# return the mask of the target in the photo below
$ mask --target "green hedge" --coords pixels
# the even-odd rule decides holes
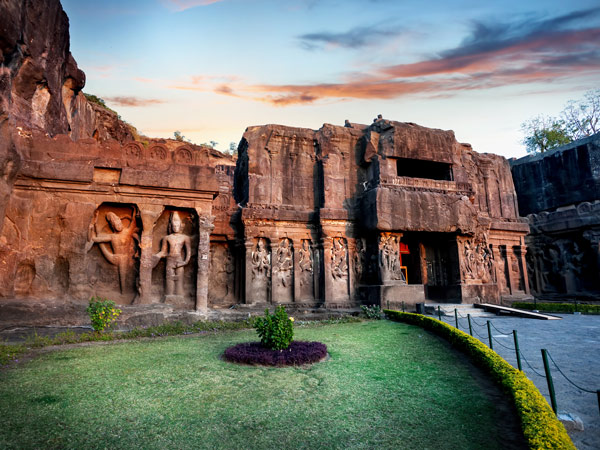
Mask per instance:
[[[586,314],[600,314],[600,305],[579,304],[569,303],[538,303],[524,302],[513,302],[512,307],[525,310],[535,310],[547,312],[562,313],[567,313],[580,312]]]
[[[516,407],[521,423],[522,430],[530,449],[576,449],[562,424],[556,417],[550,406],[532,382],[526,377],[524,373],[514,368],[496,353],[477,339],[441,321],[421,315],[390,310],[385,310],[386,315],[392,320],[417,325],[446,339],[456,348],[468,355],[474,363],[488,373],[512,399]]]

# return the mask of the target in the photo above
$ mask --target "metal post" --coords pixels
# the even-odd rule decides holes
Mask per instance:
[[[489,346],[492,351],[493,349],[493,342],[491,329],[490,322],[488,319],[487,324],[488,333],[489,341]]]
[[[557,406],[555,393],[552,376],[550,370],[547,354],[547,349],[541,349],[544,366],[548,387],[553,411],[557,414]]]
[[[521,363],[520,352],[517,334],[517,330],[513,330],[514,343],[515,347],[518,370],[522,371],[522,367]]]
[[[387,308],[389,311],[390,306],[389,308],[389,300],[387,300]]]
[[[473,335],[471,320],[471,316],[469,313],[467,316],[468,320],[469,330],[469,333],[472,337]]]
[[[406,302],[402,301],[402,311],[405,312],[405,303]]]
[[[597,394],[598,400],[599,410],[600,408],[600,390],[597,390]]]
[[[459,329],[461,328],[459,328],[458,317],[457,310],[456,308],[454,309],[455,315],[455,320],[456,328]]]
[[[441,322],[442,319],[441,318],[441,310],[439,304],[438,307],[438,318]]]

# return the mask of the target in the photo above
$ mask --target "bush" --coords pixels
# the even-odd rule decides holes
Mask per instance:
[[[102,332],[109,326],[114,323],[122,311],[118,309],[113,301],[98,297],[92,297],[86,311],[90,318],[93,329],[97,332]]]
[[[254,326],[261,340],[262,345],[267,348],[274,350],[282,350],[288,348],[293,338],[293,318],[289,318],[283,306],[278,306],[272,316],[266,308],[265,312],[265,317],[260,317],[256,319]]]
[[[492,378],[512,399],[521,422],[521,427],[530,449],[567,449],[576,450],[564,427],[557,418],[550,406],[533,383],[526,377],[524,373],[514,368],[496,353],[480,341],[457,329],[441,321],[417,314],[389,310],[385,310],[386,315],[392,320],[413,324],[431,331],[447,340],[456,348],[468,355],[474,363],[488,373]]]
[[[515,302],[511,306],[514,308],[526,310],[537,310],[541,312],[568,313],[580,312],[584,314],[600,314],[600,305],[595,305],[575,303],[545,303]]]
[[[371,305],[369,306],[365,305],[361,305],[361,308],[362,312],[367,319],[371,319],[380,320],[381,318],[381,310],[380,306],[376,305]]]

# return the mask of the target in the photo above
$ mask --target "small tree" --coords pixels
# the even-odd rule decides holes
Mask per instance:
[[[182,135],[181,131],[178,130],[174,132],[174,139],[178,141],[183,142],[185,141],[185,136]]]
[[[556,118],[539,115],[525,122],[521,125],[521,129],[525,136],[522,142],[526,147],[528,153],[544,152],[552,148],[562,145],[567,144],[573,140],[567,129],[564,121]]]
[[[579,139],[587,137],[600,132],[600,89],[585,92],[583,100],[576,102],[571,100],[567,104],[561,114],[561,116],[566,123],[570,133],[574,139]]]

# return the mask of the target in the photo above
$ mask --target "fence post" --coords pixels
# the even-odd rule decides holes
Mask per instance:
[[[555,392],[549,364],[547,354],[547,349],[541,349],[544,366],[548,387],[553,411],[557,414],[557,408]]]
[[[520,352],[517,334],[517,330],[513,330],[514,343],[515,347],[517,364],[518,366],[518,370],[522,371]]]
[[[454,310],[455,316],[455,324],[457,329],[459,329],[458,316],[456,307]]]
[[[406,302],[402,301],[402,311],[405,312],[405,303]]]
[[[442,321],[441,316],[441,310],[439,304],[438,307],[438,318],[441,322]]]
[[[488,319],[487,324],[488,333],[489,341],[489,346],[492,351],[493,349],[493,342],[491,329],[490,325],[490,321]]]
[[[597,395],[598,399],[599,411],[600,409],[600,390],[597,390]]]
[[[469,334],[472,336],[473,336],[471,320],[471,315],[469,314],[467,314],[469,330]]]

